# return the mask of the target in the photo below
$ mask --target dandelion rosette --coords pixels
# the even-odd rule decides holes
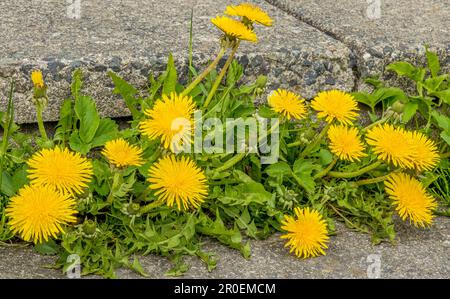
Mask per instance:
[[[179,159],[171,155],[162,158],[158,161],[150,168],[148,181],[150,182],[150,189],[156,190],[155,193],[159,200],[165,202],[170,208],[176,203],[178,210],[194,208],[198,208],[208,194],[208,189],[205,174],[191,159],[183,156]]]
[[[358,129],[354,127],[348,127],[344,125],[332,125],[328,131],[328,136],[330,140],[329,148],[339,159],[353,162],[354,160],[359,161],[363,157],[367,155],[364,152],[365,148],[363,144],[358,135]]]
[[[251,29],[241,22],[224,16],[218,16],[210,20],[212,23],[229,37],[252,42],[257,42],[257,37],[255,32]]]
[[[394,173],[389,176],[388,180],[385,181],[385,191],[393,201],[395,208],[399,215],[404,221],[409,218],[409,219],[415,226],[420,227],[430,226],[434,217],[432,212],[437,206],[437,204],[433,197],[426,192],[425,189],[419,181],[412,177],[404,173]]]
[[[142,151],[139,147],[130,144],[125,140],[121,138],[119,139],[113,140],[106,143],[102,152],[103,155],[113,164],[118,167],[136,166],[140,166],[144,164],[142,157]]]
[[[321,92],[315,97],[311,103],[311,107],[318,112],[318,117],[323,118],[329,123],[335,120],[343,124],[351,125],[358,115],[357,111],[358,111],[357,103],[353,96],[347,93],[337,90],[333,90],[329,91],[325,91]]]
[[[307,208],[304,209],[298,208],[294,210],[296,218],[285,214],[281,228],[288,233],[280,237],[288,240],[284,247],[290,247],[290,252],[294,252],[297,256],[302,258],[315,257],[321,255],[325,255],[324,249],[328,248],[326,244],[329,239],[327,227],[326,223],[322,216],[318,211]]]
[[[27,163],[29,167],[28,173],[29,173],[28,177],[33,185],[39,185],[50,186],[63,193],[75,194],[79,194],[83,193],[83,189],[87,188],[93,174],[92,163],[78,153],[69,151],[67,148],[62,149],[58,147],[51,149],[44,149],[36,153],[29,159]]]
[[[247,3],[242,3],[238,5],[231,5],[226,8],[225,14],[232,16],[235,16],[245,18],[249,21],[253,23],[257,23],[266,26],[272,26],[273,21],[268,14],[264,10],[257,6],[253,4]]]
[[[282,115],[288,119],[300,119],[306,117],[306,107],[304,103],[304,100],[294,93],[283,89],[278,89],[271,94],[268,98],[268,103],[272,108],[272,110]]]
[[[63,226],[77,221],[75,215],[77,211],[75,209],[76,202],[69,194],[65,195],[57,191],[51,186],[26,186],[19,190],[18,195],[11,197],[10,201],[6,209],[6,214],[9,218],[9,223],[13,233],[18,234],[26,241],[32,241],[35,243],[42,243],[52,237],[56,238],[58,234],[63,232]]]
[[[169,95],[163,95],[161,99],[157,101],[152,109],[148,109],[144,112],[149,118],[141,122],[139,126],[142,134],[152,139],[160,138],[163,147],[169,149],[174,153],[183,143],[183,142],[192,138],[193,116],[195,105],[191,97],[177,94],[173,92]]]

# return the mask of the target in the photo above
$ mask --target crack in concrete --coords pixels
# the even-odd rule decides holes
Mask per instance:
[[[284,12],[293,17],[304,24],[317,30],[329,37],[343,44],[350,52],[349,57],[350,65],[349,65],[354,77],[354,82],[353,86],[352,91],[357,91],[361,77],[361,71],[359,68],[360,63],[360,59],[358,55],[358,49],[354,46],[344,41],[344,40],[334,33],[318,26],[311,20],[295,12],[287,7],[287,4],[279,3],[272,0],[263,0],[267,3],[275,8],[280,10]]]

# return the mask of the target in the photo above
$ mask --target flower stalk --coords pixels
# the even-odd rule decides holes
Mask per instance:
[[[110,204],[112,204],[114,200],[114,193],[116,192],[120,185],[120,182],[122,178],[122,174],[121,170],[116,170],[113,177],[113,180],[109,195],[108,194],[107,202]]]
[[[330,123],[327,123],[327,124],[312,142],[307,146],[305,148],[300,155],[300,158],[303,158],[311,152],[322,140],[325,136],[329,129],[331,125],[331,121]]]
[[[11,83],[9,97],[8,105],[6,113],[6,117],[4,127],[1,147],[0,148],[0,190],[2,186],[3,175],[3,172],[5,156],[7,152],[9,137],[11,125],[12,125],[14,117],[14,108],[12,100],[12,98],[14,90],[14,82],[12,81]]]
[[[222,46],[218,55],[211,63],[201,74],[197,76],[195,80],[190,83],[184,90],[181,94],[182,95],[187,95],[205,78],[217,65],[226,52],[227,47]]]
[[[318,173],[313,177],[314,179],[315,180],[323,177],[328,174],[331,170],[336,164],[338,160],[338,158],[335,158],[325,169]]]
[[[239,46],[239,41],[237,41],[233,48],[231,53],[228,58],[224,66],[213,84],[213,85],[204,103],[203,108],[207,108],[211,101],[227,71],[233,60]]]
[[[245,158],[246,154],[247,153],[239,153],[231,158],[220,167],[216,168],[215,171],[218,172],[222,172],[226,170],[227,170],[235,165],[243,159]]]
[[[352,178],[360,176],[366,173],[379,167],[382,163],[381,161],[377,161],[357,171],[351,172],[337,172],[331,171],[328,173],[328,177],[329,176],[337,178]]]
[[[161,206],[163,203],[163,201],[157,200],[146,205],[140,209],[139,214],[143,215],[144,214],[148,213],[152,210],[156,208]]]
[[[36,113],[38,125],[38,127],[41,137],[46,141],[48,141],[48,136],[46,132],[44,124],[43,119],[42,113],[45,108],[46,104],[40,99],[38,100],[36,100],[36,106],[35,104],[36,109]]]
[[[356,184],[357,186],[361,186],[378,183],[378,182],[382,182],[389,178],[390,174],[389,174],[387,175],[386,175],[378,177],[367,179],[357,181]]]

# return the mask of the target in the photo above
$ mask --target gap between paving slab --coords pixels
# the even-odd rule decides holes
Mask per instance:
[[[394,61],[405,60],[414,63],[425,63],[424,45],[428,44],[431,50],[436,51],[439,55],[446,72],[450,72],[450,8],[450,2],[446,0],[427,0],[423,1],[411,0],[371,0],[367,1],[353,0],[323,0],[319,1],[311,0],[265,0],[268,2],[327,35],[345,44],[352,52],[356,60],[353,68],[356,80],[355,89],[368,88],[363,82],[364,77],[382,74],[386,65]],[[404,80],[398,80],[391,74],[383,74],[383,78],[393,83],[402,84],[406,87],[411,83]]]

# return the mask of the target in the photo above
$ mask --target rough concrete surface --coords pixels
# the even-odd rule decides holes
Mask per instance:
[[[17,83],[15,96],[16,110],[16,120],[21,123],[35,122],[34,109],[27,98],[31,95],[30,71],[35,68],[43,68],[46,82],[49,86],[50,106],[44,114],[45,120],[56,120],[60,102],[69,95],[71,75],[75,68],[82,67],[85,73],[85,93],[94,96],[103,115],[112,116],[122,116],[127,114],[124,103],[112,94],[112,84],[106,74],[106,70],[114,70],[138,87],[145,87],[149,72],[159,72],[164,69],[168,54],[173,53],[181,71],[186,70],[185,65],[188,54],[190,11],[194,8],[194,52],[197,65],[205,65],[218,50],[219,31],[210,23],[210,18],[223,12],[227,5],[238,1],[213,0],[201,1],[161,1],[139,0],[81,1],[80,19],[67,18],[67,2],[56,0],[19,0],[15,1],[3,1],[0,5],[0,40],[7,41],[0,43],[0,89],[3,94],[1,105],[5,103],[10,78],[14,77]],[[312,97],[318,90],[331,87],[352,90],[354,81],[351,65],[351,53],[345,45],[269,4],[259,0],[254,2],[267,10],[274,19],[276,25],[271,28],[257,27],[259,44],[244,43],[239,53],[240,61],[245,65],[248,79],[254,78],[260,74],[267,74],[270,79],[270,88],[284,86],[300,92],[307,97]]]
[[[357,61],[357,79],[381,73],[387,64],[394,61],[405,60],[415,63],[424,63],[424,45],[429,45],[431,49],[438,52],[446,71],[450,71],[450,2],[446,0],[426,0],[422,1],[402,0],[369,0],[365,1],[355,0],[323,0],[319,1],[311,0],[266,0],[270,3],[294,16],[301,21],[342,42],[351,49]]]
[[[318,278],[375,278],[450,278],[450,218],[437,218],[432,228],[428,229],[417,229],[398,220],[396,226],[398,235],[396,244],[384,243],[372,246],[369,235],[351,231],[341,224],[337,224],[337,235],[331,237],[326,256],[303,260],[291,255],[283,246],[285,241],[275,235],[264,241],[252,241],[252,257],[248,260],[244,259],[238,251],[229,249],[212,240],[206,240],[205,250],[218,253],[219,260],[217,268],[211,272],[196,258],[187,256],[187,262],[192,266],[183,278]],[[66,278],[60,271],[43,267],[53,262],[54,257],[42,256],[34,252],[29,248],[8,248],[0,247],[0,278]],[[172,267],[167,258],[151,255],[139,258],[144,269],[150,274],[150,278],[165,278],[164,273]],[[136,273],[121,268],[117,273],[119,278],[141,278]],[[85,278],[96,278],[94,275]],[[377,269],[381,270],[378,275]]]

